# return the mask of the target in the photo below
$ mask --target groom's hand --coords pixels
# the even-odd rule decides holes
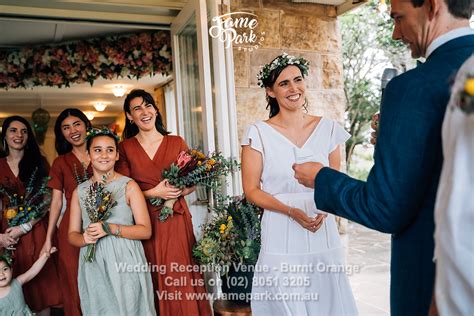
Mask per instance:
[[[309,188],[314,188],[314,181],[319,171],[324,167],[321,163],[313,162],[305,162],[307,163],[299,164],[293,164],[292,167],[295,172],[295,177],[299,183]]]

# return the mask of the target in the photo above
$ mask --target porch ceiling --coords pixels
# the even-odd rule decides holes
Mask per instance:
[[[0,0],[0,49],[9,49],[22,47],[28,45],[51,44],[74,40],[106,35],[136,32],[153,29],[169,29],[172,21],[188,0],[167,1],[163,0],[10,0]],[[123,104],[124,97],[118,98],[113,96],[111,89],[114,84],[124,84],[129,90],[135,88],[143,88],[153,92],[153,88],[169,79],[160,75],[152,78],[148,77],[138,80],[121,79],[117,80],[97,80],[92,87],[88,84],[73,85],[69,88],[62,89],[47,87],[36,87],[32,89],[22,89],[0,90],[0,119],[10,115],[16,114],[28,117],[40,104],[54,117],[63,109],[67,107],[75,107],[85,111],[94,111],[93,101],[101,101],[108,105],[104,112],[96,112],[95,124],[100,124],[120,114]]]

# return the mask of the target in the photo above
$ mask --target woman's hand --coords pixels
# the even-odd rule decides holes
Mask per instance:
[[[162,181],[154,188],[156,197],[162,198],[162,199],[166,200],[175,199],[179,197],[182,193],[184,191],[173,186],[169,183],[167,179],[166,179]]]
[[[25,234],[23,230],[20,226],[12,226],[14,227],[10,227],[4,232],[7,234],[11,237],[15,239],[18,239]]]
[[[42,247],[41,252],[42,253],[47,253],[47,254],[51,253],[52,249],[52,243],[50,239],[48,238],[47,237]]]
[[[104,230],[101,222],[97,223],[91,223],[86,230],[87,234],[93,239],[97,240],[107,235],[107,234]]]
[[[13,245],[16,244],[17,240],[9,235],[10,234],[4,233],[6,234],[0,234],[0,247],[6,248],[10,248],[12,244]]]
[[[380,115],[381,114],[377,113],[372,116],[371,127],[374,131],[372,132],[371,133],[370,143],[374,145],[376,144],[377,139],[378,127]]]
[[[186,196],[188,195],[196,190],[196,186],[191,186],[193,187],[185,188],[183,189],[181,195],[182,196]]]
[[[312,232],[315,232],[322,226],[324,218],[328,215],[323,215],[319,214],[314,218],[307,216],[305,212],[304,212],[300,209],[296,208],[292,208],[291,211],[290,216],[304,228],[307,229]]]
[[[90,235],[87,230],[82,234],[83,236],[83,240],[84,238],[85,245],[91,244],[95,244],[97,241],[97,239],[95,239],[91,236]]]
[[[43,252],[40,254],[48,258],[50,257],[50,255],[58,251],[59,250],[55,247],[51,247],[50,251],[48,252]]]

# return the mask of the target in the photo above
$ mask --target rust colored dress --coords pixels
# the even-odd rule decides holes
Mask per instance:
[[[58,156],[53,162],[50,172],[51,179],[48,183],[48,187],[64,192],[66,200],[66,209],[57,231],[58,249],[58,256],[59,260],[58,269],[60,280],[61,289],[63,294],[63,302],[65,315],[70,316],[77,316],[81,315],[80,301],[79,297],[77,280],[78,276],[79,248],[70,245],[68,241],[68,235],[70,211],[70,204],[73,192],[76,188],[78,184],[76,179],[79,174],[81,178],[84,174],[84,169],[81,163],[72,152]],[[92,174],[92,168],[90,164],[87,170],[89,178]]]
[[[23,291],[26,303],[32,311],[38,312],[46,308],[61,305],[62,301],[62,297],[59,285],[60,285],[55,261],[51,257],[37,276],[23,286]],[[41,254],[41,250],[46,237],[48,221],[48,216],[46,216],[36,224],[29,233],[22,236],[17,244],[14,254],[15,259],[13,269],[13,278],[28,271]],[[18,177],[13,174],[5,158],[0,158],[0,185],[10,189],[15,192],[21,195],[25,194],[25,187]],[[4,217],[1,226],[1,232],[4,232],[8,227],[7,221]],[[2,201],[6,202],[5,197]],[[54,253],[53,257],[57,256]]]
[[[152,224],[152,236],[150,240],[143,241],[146,257],[149,262],[159,268],[154,270],[166,269],[165,273],[151,272],[155,290],[165,294],[179,293],[174,297],[168,296],[154,297],[160,316],[186,316],[211,315],[210,303],[205,299],[187,299],[186,294],[191,293],[201,294],[206,292],[202,275],[197,272],[178,272],[176,266],[185,268],[192,267],[195,263],[192,258],[192,247],[196,243],[191,219],[191,215],[183,197],[180,197],[174,206],[174,216],[170,216],[165,222],[161,222],[157,219],[158,213],[158,207],[153,207],[147,199],[147,204]],[[143,191],[153,188],[162,180],[162,171],[168,168],[182,150],[188,150],[187,145],[181,137],[166,135],[152,160],[134,136],[122,142],[119,146],[120,158],[116,165],[117,172],[134,179]],[[174,269],[171,264],[175,265]]]

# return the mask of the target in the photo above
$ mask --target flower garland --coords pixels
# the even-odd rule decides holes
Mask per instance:
[[[168,74],[171,69],[171,57],[170,36],[169,32],[159,31],[155,32],[146,32],[129,35],[122,35],[86,40],[76,41],[54,46],[40,46],[11,51],[0,51],[0,88],[6,89],[15,88],[31,88],[35,86],[68,87],[72,84],[88,82],[92,85],[95,80],[99,78],[111,79],[120,77],[139,78],[157,73]]]

